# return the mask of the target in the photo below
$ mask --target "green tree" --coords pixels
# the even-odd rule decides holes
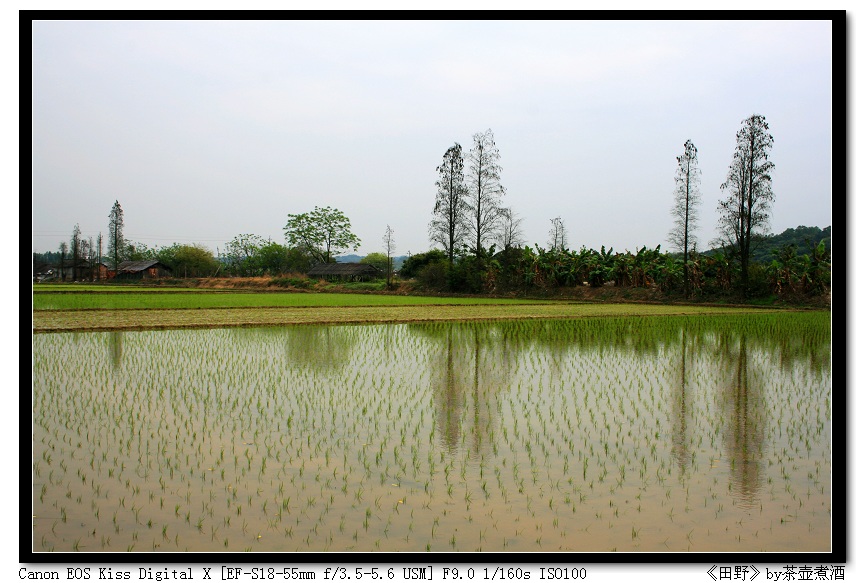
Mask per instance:
[[[144,243],[130,241],[126,240],[126,248],[125,259],[131,261],[138,261],[154,259],[156,258],[156,251],[154,248],[150,248]]]
[[[697,218],[696,208],[699,203],[699,179],[700,171],[697,166],[697,150],[690,139],[684,143],[684,153],[677,157],[677,170],[675,180],[676,185],[674,205],[671,212],[674,218],[674,226],[669,235],[668,239],[675,249],[682,253],[685,266],[683,273],[684,292],[687,297],[690,293],[688,267],[691,250],[696,248],[696,240],[693,234],[693,226]]]
[[[170,268],[175,277],[208,277],[214,275],[220,266],[219,262],[215,259],[211,250],[200,244],[174,244],[170,246],[160,248],[156,253],[156,259]]]
[[[301,248],[311,256],[317,263],[330,263],[333,256],[337,255],[349,249],[357,251],[361,242],[359,238],[351,232],[350,220],[339,210],[328,207],[321,208],[316,206],[312,212],[293,215],[289,214],[287,223],[284,228],[286,240],[290,246]]]
[[[769,161],[769,153],[774,142],[764,116],[753,115],[744,121],[736,136],[736,147],[726,180],[722,186],[728,197],[719,203],[718,209],[721,215],[719,221],[719,239],[722,245],[732,250],[739,267],[739,286],[742,297],[747,297],[749,285],[749,263],[753,249],[751,244],[768,230],[771,206],[775,198],[772,189],[771,174],[775,165]]]
[[[791,244],[795,246],[797,255],[808,255],[811,251],[814,244],[825,238],[827,251],[831,251],[831,226],[824,228],[799,226],[795,228],[789,228],[779,234],[767,236],[761,239],[759,247],[755,248],[751,260],[755,262],[770,263],[775,256],[775,251],[780,251],[785,247]]]
[[[368,254],[359,261],[363,264],[368,264],[378,269],[385,274],[388,268],[389,258],[384,253],[378,252],[373,252]]]
[[[261,271],[259,264],[259,254],[261,249],[266,245],[266,241],[262,237],[252,234],[241,234],[234,237],[231,241],[226,244],[224,257],[228,270],[232,275],[246,277],[260,275]]]
[[[109,221],[107,251],[108,256],[112,262],[115,269],[124,259],[126,246],[123,234],[124,220],[123,215],[123,211],[118,201],[116,200],[109,214]]]
[[[437,192],[433,214],[433,218],[429,225],[429,236],[431,241],[442,245],[448,258],[449,266],[453,267],[455,251],[463,242],[468,233],[469,225],[467,218],[468,207],[466,199],[468,192],[465,182],[463,153],[460,144],[456,143],[445,152],[441,166],[437,167],[439,178],[436,182]]]
[[[274,276],[289,272],[290,271],[289,250],[287,247],[276,242],[269,241],[263,245],[258,249],[256,261],[257,266],[261,274],[267,274]]]
[[[66,259],[68,250],[68,246],[65,242],[61,242],[59,248],[59,262],[58,266],[59,274],[60,281],[65,281],[66,277],[65,276]]]
[[[417,277],[422,269],[426,266],[432,263],[447,262],[447,255],[441,250],[437,249],[433,249],[427,252],[412,255],[405,260],[400,270],[401,277],[406,278],[412,278]]]

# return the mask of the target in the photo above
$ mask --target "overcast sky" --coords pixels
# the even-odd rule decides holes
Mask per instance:
[[[78,223],[85,238],[107,233],[109,212],[116,199],[124,210],[126,238],[152,246],[200,242],[215,251],[240,233],[251,233],[283,243],[287,216],[327,205],[345,212],[362,244],[359,254],[381,251],[386,225],[393,227],[397,255],[432,249],[427,230],[435,198],[436,168],[454,141],[469,151],[474,134],[491,128],[501,155],[503,202],[522,218],[526,242],[547,246],[551,218],[562,217],[570,246],[635,251],[643,246],[668,248],[676,159],[688,138],[698,147],[702,199],[697,235],[701,250],[716,236],[717,206],[742,120],[755,113],[765,116],[775,141],[770,158],[775,164],[772,233],[800,225],[825,227],[831,224],[831,24],[827,21],[589,22],[36,22],[33,26],[33,251],[56,250]]]

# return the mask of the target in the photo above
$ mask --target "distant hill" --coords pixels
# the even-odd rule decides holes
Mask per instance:
[[[810,244],[818,244],[822,239],[826,239],[826,247],[831,253],[831,225],[825,228],[800,226],[795,228],[789,228],[779,234],[770,235],[758,243],[753,252],[753,260],[762,263],[769,263],[774,259],[773,250],[780,250],[791,243],[796,246],[797,255],[803,255],[810,254]],[[713,255],[721,250],[712,249],[703,253],[707,255]]]

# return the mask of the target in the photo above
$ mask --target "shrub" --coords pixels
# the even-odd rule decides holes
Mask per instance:
[[[448,264],[446,260],[440,260],[428,263],[421,268],[416,278],[427,288],[440,291],[445,290],[448,286]]]
[[[434,249],[427,252],[413,255],[405,260],[400,270],[400,276],[404,278],[411,278],[418,277],[422,269],[429,264],[436,262],[447,262],[447,256],[442,250]]]

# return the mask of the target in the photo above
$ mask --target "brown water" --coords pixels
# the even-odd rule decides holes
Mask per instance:
[[[828,314],[776,314],[757,317],[602,319],[575,321],[306,327],[34,335],[33,343],[33,551],[660,551],[831,551],[831,350]]]

